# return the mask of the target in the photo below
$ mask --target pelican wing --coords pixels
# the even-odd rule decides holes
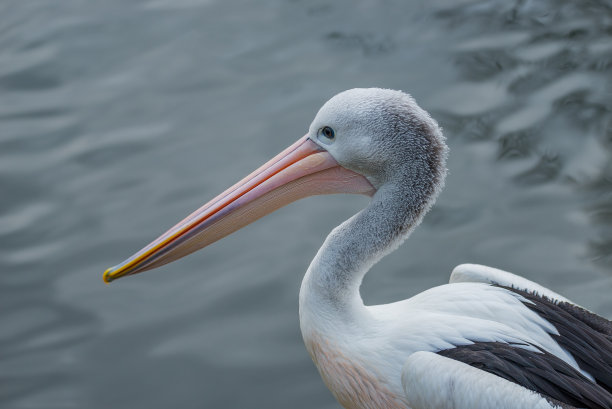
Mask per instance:
[[[595,408],[612,408],[612,322],[585,309],[543,286],[508,272],[485,266],[470,264],[465,264],[456,267],[451,275],[450,283],[469,282],[484,282],[503,288],[512,293],[529,309],[551,324],[556,331],[550,333],[551,337],[566,351],[572,355],[581,369],[590,375],[592,379],[587,378],[557,357],[545,351],[535,352],[507,344],[499,343],[476,343],[439,352],[447,358],[454,359],[499,376],[525,387],[564,402],[582,407]]]
[[[430,352],[421,351],[411,354],[403,367],[402,376],[402,384],[406,395],[409,399],[409,405],[414,409],[489,409],[493,408],[504,409],[522,409],[526,408],[541,409],[574,409],[573,407],[543,396],[533,391],[495,375],[482,371],[464,363]]]
[[[472,343],[438,351],[438,355],[467,364],[477,369],[500,377],[559,402],[579,407],[612,409],[612,323],[604,318],[585,310],[578,306],[569,302],[553,300],[537,294],[532,290],[528,291],[492,284],[511,293],[528,309],[532,311],[550,324],[548,331],[551,338],[565,351],[571,355],[582,372],[561,358],[548,351],[531,344],[516,344],[504,342],[484,342],[474,339]]]

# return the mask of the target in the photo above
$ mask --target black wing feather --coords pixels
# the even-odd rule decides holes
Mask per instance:
[[[556,303],[545,297],[516,289],[508,288],[509,290],[519,294],[527,300],[524,305],[552,324],[557,330],[559,334],[550,334],[564,348],[572,354],[581,368],[592,375],[603,388],[612,394],[612,323],[606,319],[572,304],[565,302]]]

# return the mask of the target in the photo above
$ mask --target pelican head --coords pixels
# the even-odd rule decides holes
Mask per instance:
[[[400,91],[375,88],[347,90],[334,96],[322,106],[310,126],[308,136],[328,152],[342,166],[366,177],[376,189],[397,179],[425,182],[428,178],[437,187],[444,178],[446,153],[444,138],[437,124],[426,111],[419,107],[411,96]],[[333,138],[329,139],[329,127],[333,132]]]
[[[431,205],[442,185],[445,174],[446,144],[438,125],[409,95],[399,91],[375,88],[349,90],[336,95],[322,106],[309,128],[308,133],[282,152],[245,178],[194,212],[144,248],[123,262],[104,271],[104,281],[109,282],[121,277],[152,269],[182,257],[216,241],[283,206],[306,196],[336,193],[350,193],[374,196],[378,192],[391,190],[404,193],[412,213],[421,214]]]

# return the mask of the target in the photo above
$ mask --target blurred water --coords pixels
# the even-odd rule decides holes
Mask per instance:
[[[404,246],[375,267],[363,284],[363,297],[370,304],[402,299],[447,280],[452,267],[463,262],[485,263],[526,275],[605,316],[612,317],[612,7],[607,1],[343,1],[104,0],[6,0],[0,4],[0,404],[2,408],[71,408],[338,407],[320,380],[302,345],[297,318],[297,295],[302,274],[328,231],[367,203],[365,199],[338,197],[311,198],[292,205],[197,254],[163,268],[105,286],[100,272],[130,255],[175,222],[305,133],[319,106],[336,92],[358,86],[377,86],[407,90],[442,123],[451,149],[447,188],[426,221]]]

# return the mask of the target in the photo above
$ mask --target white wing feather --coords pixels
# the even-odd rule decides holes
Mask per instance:
[[[541,409],[561,409],[557,406],[552,404],[539,394],[495,375],[479,370],[461,362],[450,359],[431,352],[422,351],[411,354],[402,369],[402,384],[411,409],[522,409],[526,408]]]
[[[522,290],[536,293],[557,302],[567,302],[574,305],[576,304],[564,297],[547,288],[518,275],[498,269],[482,265],[474,264],[461,264],[454,268],[450,277],[449,283],[470,282],[478,282],[502,285],[503,286],[516,288]]]

